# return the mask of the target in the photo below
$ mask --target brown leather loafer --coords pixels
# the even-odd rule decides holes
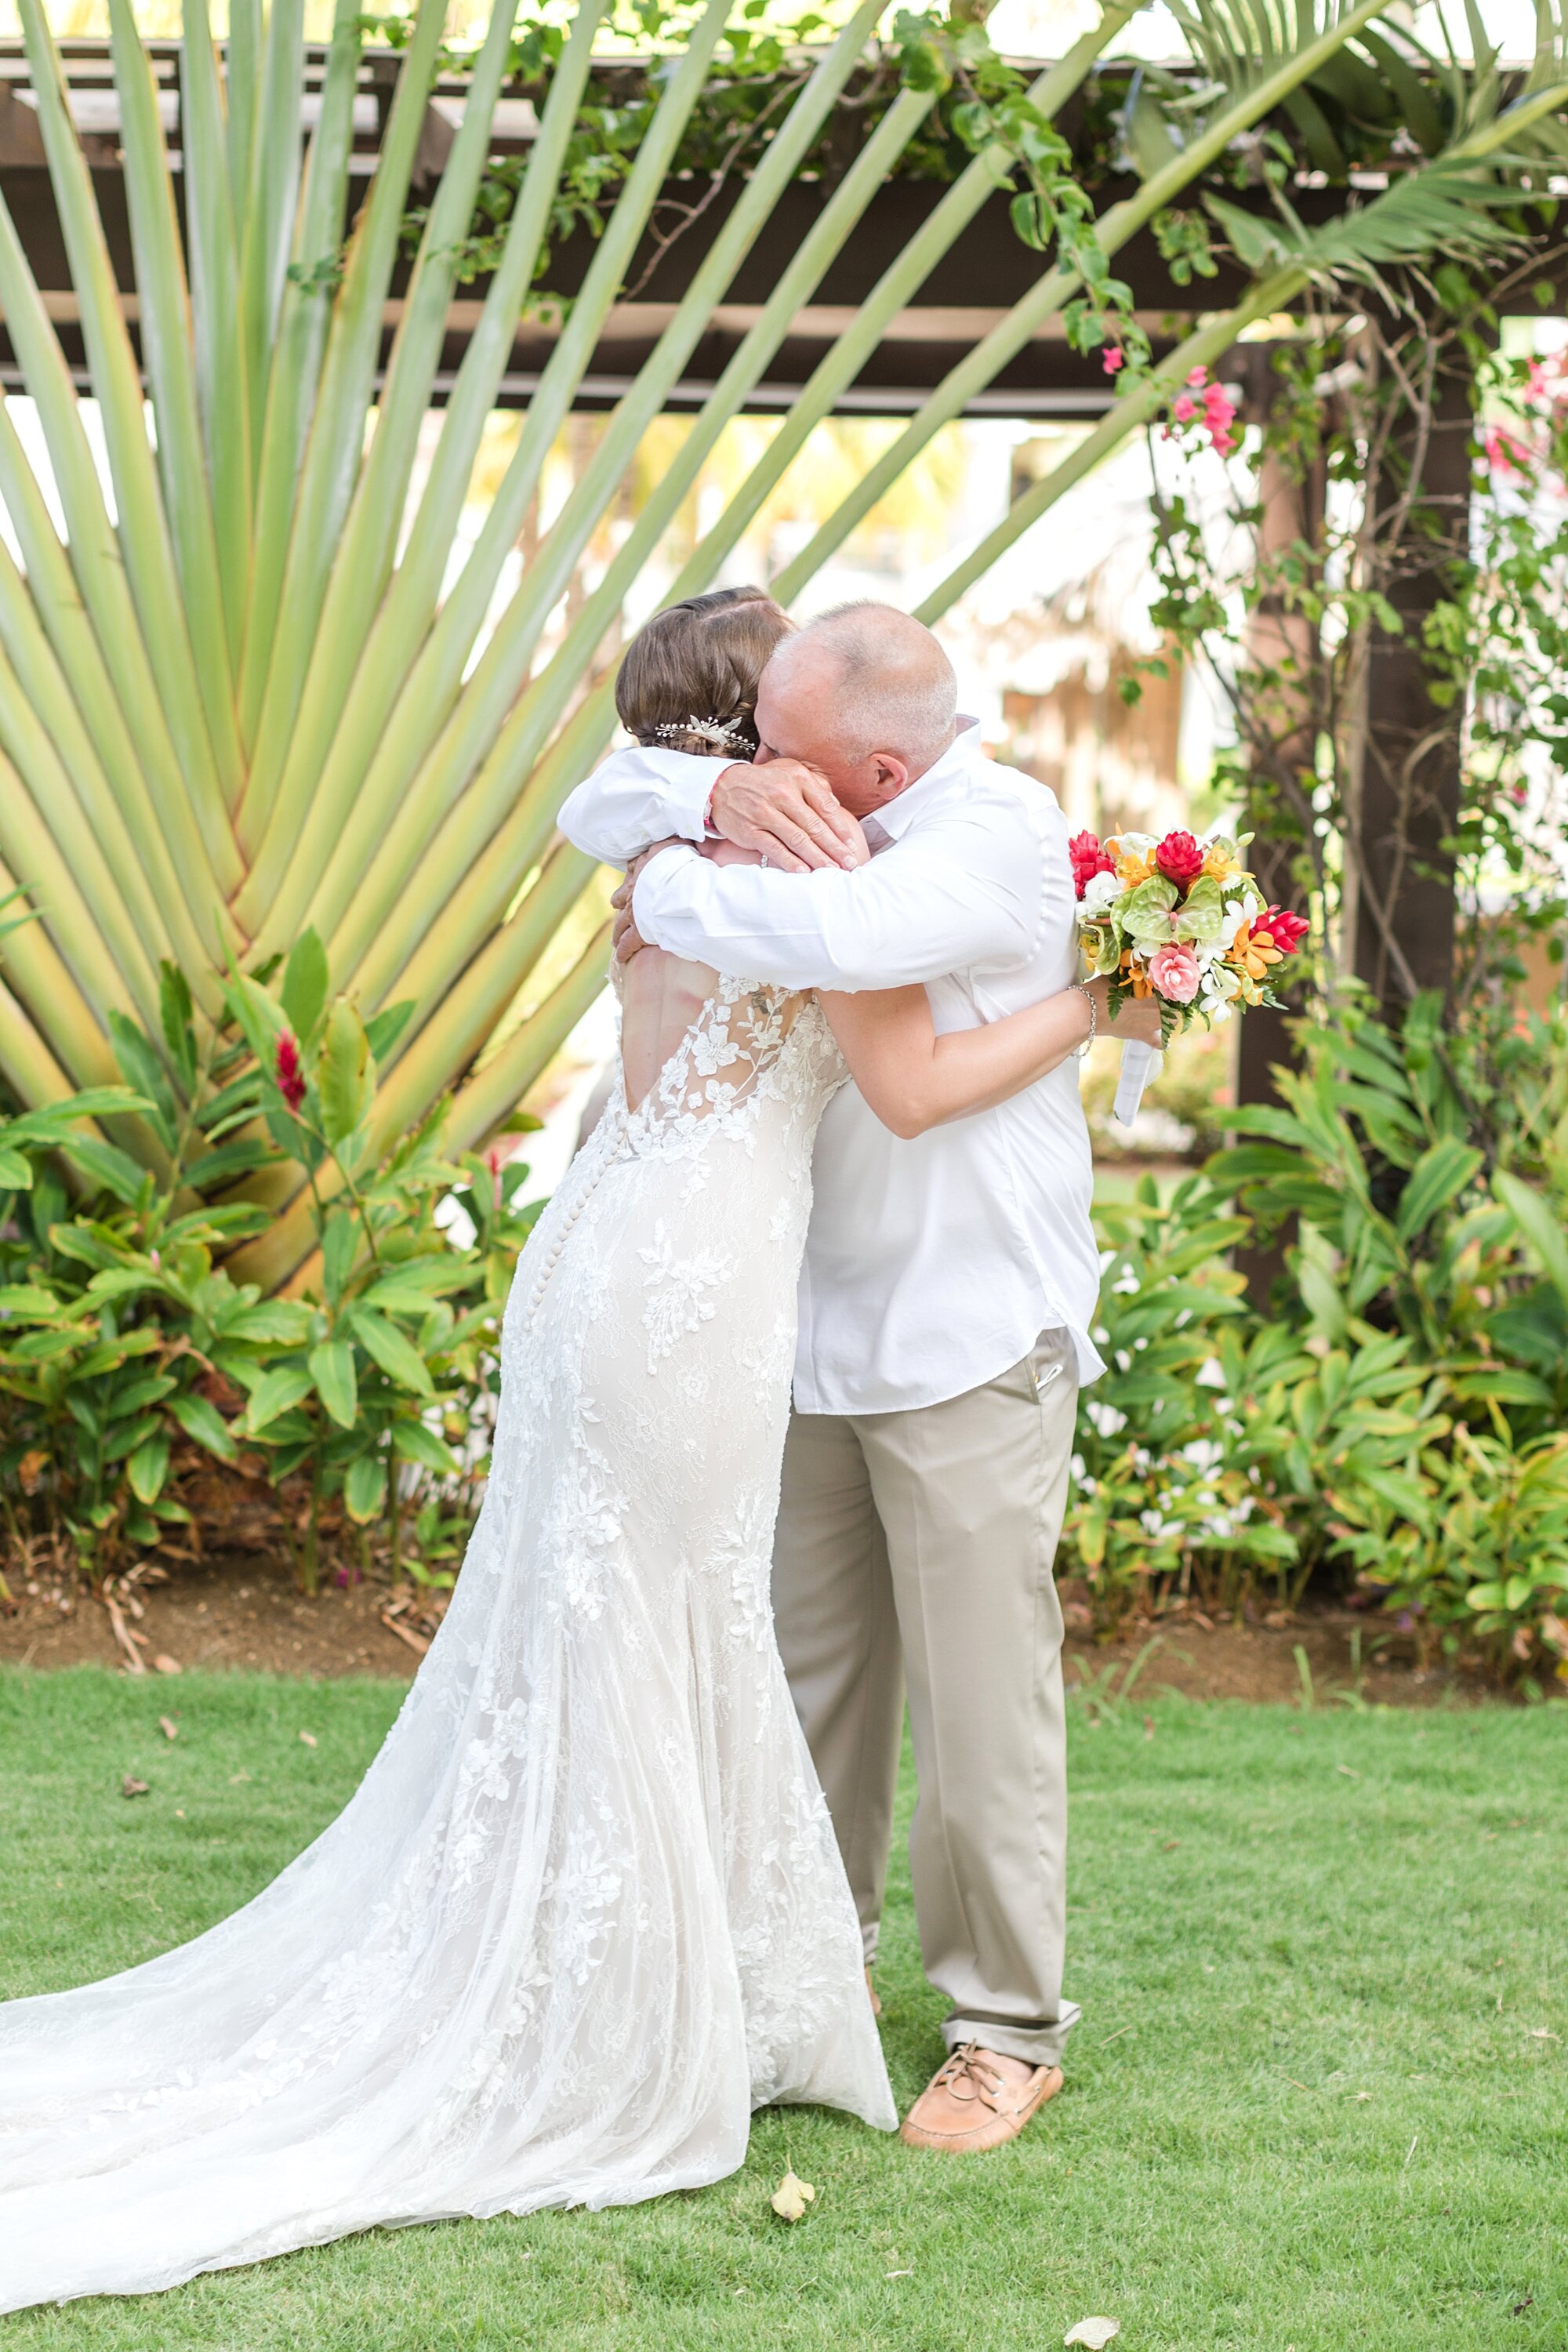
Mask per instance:
[[[996,2066],[991,2054],[973,2042],[956,2048],[910,2111],[900,2128],[900,2137],[910,2146],[940,2152],[972,2153],[996,2147],[1015,2139],[1038,2108],[1062,2087],[1063,2074],[1058,2065],[1042,2065],[1020,2082],[1010,2079]]]

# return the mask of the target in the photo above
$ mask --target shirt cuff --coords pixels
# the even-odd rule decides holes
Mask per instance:
[[[699,854],[695,846],[688,849],[667,849],[647,862],[639,873],[632,895],[631,910],[636,929],[646,944],[658,946],[663,944],[656,936],[665,877],[672,878],[698,859]]]
[[[720,775],[734,761],[730,758],[679,753],[664,754],[670,772],[666,788],[672,830],[696,845],[710,837],[709,813],[712,793]]]

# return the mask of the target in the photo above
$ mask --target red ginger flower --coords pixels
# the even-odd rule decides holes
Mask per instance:
[[[1155,851],[1154,862],[1160,873],[1184,892],[1202,872],[1205,852],[1189,831],[1176,830],[1166,835]]]
[[[297,1115],[306,1095],[306,1080],[296,1040],[290,1032],[285,1030],[279,1038],[276,1053],[275,1074],[277,1085],[289,1110]]]
[[[1097,837],[1086,829],[1069,839],[1068,850],[1074,878],[1076,898],[1081,898],[1090,879],[1100,873],[1115,873],[1115,861],[1101,846]]]
[[[1310,931],[1310,923],[1305,919],[1278,906],[1269,906],[1253,924],[1252,934],[1255,939],[1266,937],[1284,954],[1294,954],[1301,939]]]

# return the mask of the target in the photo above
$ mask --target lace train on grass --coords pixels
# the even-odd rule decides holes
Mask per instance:
[[[771,1634],[769,1570],[816,1122],[843,1070],[816,1003],[725,981],[639,1109],[616,1096],[529,1242],[505,1318],[501,1407],[488,1495],[448,1613],[385,1743],[343,1814],[251,1904],[195,1941],[108,1981],[0,2008],[0,2309],[97,2293],[145,2291],[371,2226],[569,2203],[623,2204],[722,2179],[743,2160],[750,2109],[767,2101],[824,2101],[891,2129],[895,2114],[863,1983],[856,1913]]]

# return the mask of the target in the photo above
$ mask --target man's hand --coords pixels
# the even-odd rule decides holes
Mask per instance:
[[[612,895],[610,903],[616,914],[613,934],[613,949],[616,961],[625,964],[647,945],[637,929],[631,908],[637,882],[645,866],[659,853],[673,848],[689,848],[693,845],[677,836],[657,842],[637,855],[629,863],[622,882]]]
[[[864,842],[855,819],[845,810],[819,772],[794,759],[775,758],[758,765],[738,763],[722,770],[710,797],[710,820],[717,834],[739,845],[761,853],[770,867],[790,873],[835,866],[850,869],[865,862]]]

